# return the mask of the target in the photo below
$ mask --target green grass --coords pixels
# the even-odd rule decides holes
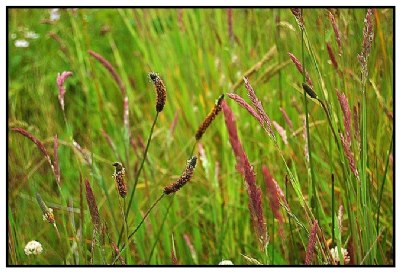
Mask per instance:
[[[252,264],[243,255],[253,258],[264,264],[303,264],[312,219],[317,217],[320,229],[313,264],[325,264],[328,252],[323,241],[335,237],[334,243],[348,249],[352,243],[355,264],[393,265],[393,166],[392,157],[393,108],[393,9],[378,9],[374,12],[375,34],[368,63],[369,75],[366,85],[362,87],[360,65],[356,56],[361,52],[366,9],[340,9],[334,11],[342,35],[343,53],[339,58],[334,33],[325,9],[303,9],[305,28],[304,37],[289,9],[233,9],[233,40],[229,39],[227,13],[225,9],[96,9],[60,10],[61,19],[51,24],[43,22],[50,17],[47,9],[8,9],[8,128],[22,127],[42,141],[53,159],[53,135],[58,135],[61,184],[59,189],[48,162],[31,141],[10,130],[8,134],[8,264],[90,264],[93,229],[84,187],[80,197],[80,176],[89,180],[95,195],[101,219],[107,226],[105,242],[98,240],[93,253],[93,264],[111,264],[115,257],[109,240],[117,243],[123,220],[113,177],[113,162],[123,160],[130,197],[155,115],[156,94],[147,74],[155,70],[163,80],[167,89],[167,102],[155,125],[146,159],[138,181],[127,223],[130,234],[166,186],[175,181],[182,172],[195,142],[194,133],[221,93],[235,92],[249,102],[243,81],[235,91],[231,87],[275,45],[278,51],[248,78],[270,118],[285,128],[288,136],[287,146],[277,133],[277,144],[272,141],[254,118],[227,97],[226,102],[234,110],[240,138],[256,174],[257,184],[262,189],[264,214],[270,239],[266,249],[260,249],[250,218],[245,182],[238,171],[221,112],[200,140],[204,148],[191,181],[173,196],[166,196],[155,207],[133,238],[129,248],[121,254],[128,264],[172,264],[171,253],[173,247],[179,264],[217,264],[225,258],[236,264]],[[318,102],[306,97],[306,107],[302,88],[303,76],[292,63],[280,65],[289,60],[288,51],[298,57],[311,76],[316,94],[327,106],[335,133],[344,131],[343,116],[335,89],[345,93],[352,108],[360,103],[360,139],[352,135],[352,150],[361,179],[357,180],[351,171],[341,143],[337,146],[325,111]],[[285,218],[283,239],[279,236],[278,223],[270,209],[261,168],[265,164],[285,193],[291,210],[280,209]],[[143,142],[134,148],[129,142],[123,122],[123,98],[117,85],[105,68],[87,53],[89,49],[99,53],[113,65],[125,84],[129,99],[130,129],[135,142]],[[42,220],[42,212],[34,197],[37,191],[54,213],[61,240],[52,225]],[[66,80],[65,119],[58,100],[57,73],[72,71],[74,75]],[[29,48],[14,47],[13,33],[21,40],[27,30],[40,34],[39,39],[30,39]],[[307,128],[311,145],[310,164],[305,160],[303,130],[304,111],[308,112]],[[40,256],[25,256],[24,245],[31,240],[39,240],[44,250]],[[329,59],[326,42],[331,44],[344,76],[339,76]],[[89,166],[72,145],[73,139],[87,151],[94,163]],[[343,231],[339,232],[337,215],[340,204],[344,206]],[[281,114],[279,107],[284,108],[293,123],[293,132]],[[264,73],[279,64],[282,68],[264,81]],[[110,136],[116,147],[115,153],[102,134],[102,129]],[[169,129],[177,115],[175,130]],[[127,241],[124,233],[119,247]],[[48,35],[56,32],[58,41]],[[281,23],[276,25],[277,14]],[[313,195],[315,208],[310,202]]]

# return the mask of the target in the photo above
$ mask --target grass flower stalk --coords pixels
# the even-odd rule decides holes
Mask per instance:
[[[155,87],[156,93],[156,115],[150,130],[150,132],[140,165],[135,178],[132,192],[129,199],[125,214],[126,214],[126,221],[128,220],[129,212],[130,214],[131,207],[134,197],[138,181],[145,162],[147,157],[147,155],[155,125],[157,121],[159,114],[163,109],[165,105],[166,99],[166,88],[162,80],[157,73],[152,72],[148,74],[151,81],[152,81]],[[121,237],[123,232],[123,228],[122,228],[119,236],[118,245],[119,245]]]
[[[262,205],[262,201],[261,190],[256,184],[255,174],[252,166],[251,166],[246,154],[240,141],[237,134],[236,122],[232,111],[228,105],[223,101],[222,108],[225,119],[225,123],[228,130],[229,138],[231,145],[236,157],[238,171],[242,174],[244,178],[246,183],[246,187],[249,199],[249,203],[248,205],[251,219],[259,241],[262,248],[266,246],[268,240],[264,216]]]
[[[192,158],[188,160],[185,169],[181,175],[177,180],[177,181],[165,187],[164,188],[163,192],[160,196],[150,207],[145,214],[140,222],[134,230],[128,235],[127,242],[121,247],[120,254],[124,251],[132,238],[135,234],[140,228],[146,219],[154,208],[165,196],[176,193],[179,190],[187,183],[191,180],[197,161],[197,157],[193,156]],[[113,264],[115,263],[119,256],[119,254],[114,260]]]
[[[221,104],[224,98],[224,94],[222,94],[216,101],[215,105],[214,106],[207,116],[205,118],[197,130],[195,134],[195,138],[197,142],[198,141],[202,138],[203,135],[221,110]]]
[[[308,241],[307,249],[305,259],[305,265],[311,265],[314,257],[314,250],[317,239],[318,221],[314,221],[314,222],[311,228]]]

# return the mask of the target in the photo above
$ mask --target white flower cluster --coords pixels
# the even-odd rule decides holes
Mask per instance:
[[[37,255],[41,254],[43,250],[42,245],[38,242],[34,240],[33,240],[29,242],[25,245],[24,251],[26,255],[32,255],[30,254]]]
[[[228,260],[223,260],[217,265],[233,265],[232,261]]]
[[[338,247],[336,246],[335,248],[331,248],[330,251],[333,258],[335,262],[335,263],[339,264],[340,263],[340,259],[338,251]],[[350,255],[349,257],[347,249],[343,248],[341,248],[341,252],[343,256],[344,262],[344,264],[348,264],[350,261]]]

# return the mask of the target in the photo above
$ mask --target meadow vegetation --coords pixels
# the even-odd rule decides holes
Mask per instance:
[[[393,21],[393,9],[256,9],[8,9],[8,218],[8,265],[92,265],[216,265],[226,259],[237,265],[392,265],[394,261],[393,196]]]

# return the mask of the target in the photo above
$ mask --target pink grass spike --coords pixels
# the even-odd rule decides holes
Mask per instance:
[[[293,62],[300,73],[303,74],[303,66],[299,60],[291,53],[289,52],[288,54],[292,61]],[[305,70],[305,74],[306,80],[308,84],[311,87],[313,87],[313,84],[309,74],[308,74],[307,70]]]
[[[314,254],[314,250],[317,238],[318,222],[319,221],[315,220],[312,226],[310,231],[308,243],[305,260],[305,265],[311,265],[312,263],[313,258]]]
[[[67,78],[73,75],[73,73],[69,71],[65,71],[60,74],[58,74],[56,82],[57,83],[58,91],[59,91],[58,98],[62,109],[64,112],[64,96],[66,92],[66,90],[64,86],[64,83]]]
[[[246,183],[246,187],[249,198],[249,203],[248,205],[253,226],[255,230],[260,243],[263,248],[266,245],[268,240],[262,205],[262,196],[260,188],[256,184],[255,174],[252,166],[251,166],[246,154],[240,141],[238,137],[236,124],[234,116],[232,111],[224,100],[221,104],[225,119],[225,123],[228,130],[229,139],[236,158],[237,165],[236,166],[237,170],[244,176]]]
[[[270,137],[274,139],[275,138],[274,134],[272,130],[271,121],[269,117],[264,110],[264,109],[261,102],[256,95],[254,90],[245,76],[244,79],[245,86],[248,92],[248,95],[253,105],[257,111],[262,120],[266,123],[266,129]]]

